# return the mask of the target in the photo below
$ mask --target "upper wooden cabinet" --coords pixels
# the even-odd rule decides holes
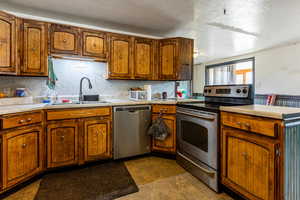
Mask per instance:
[[[171,39],[164,39],[159,41],[159,80],[192,80],[193,54],[193,40],[184,38],[173,38]]]
[[[83,48],[82,52],[82,56],[85,56],[98,58],[102,61],[106,61],[107,57],[107,47],[108,49],[107,40],[107,34],[103,32],[88,30],[83,30],[82,33],[82,44]]]
[[[50,39],[50,52],[54,54],[76,55],[80,56],[81,52],[80,47],[80,29],[76,27],[61,25],[55,24],[51,24],[49,29]]]
[[[48,65],[47,60],[48,52],[47,44],[48,46],[48,28],[46,23],[36,21],[28,20],[24,20],[22,26],[22,41],[23,53],[21,69],[21,75],[40,76],[48,76]]]
[[[13,16],[0,11],[0,74],[16,74],[17,72],[17,25],[16,27],[17,19]]]
[[[137,36],[134,40],[134,78],[137,79],[153,79],[158,78],[154,76],[155,56],[155,44],[156,44],[155,40],[144,38],[137,38]]]
[[[131,79],[132,77],[132,38],[128,36],[125,35],[111,34],[109,38],[110,50],[109,55],[108,74],[108,78],[111,79]]]
[[[76,164],[78,163],[78,123],[74,120],[63,120],[58,122],[52,123],[47,126],[47,168]]]
[[[40,126],[30,127],[23,129],[10,131],[3,134],[2,157],[3,163],[2,161],[3,166],[2,170],[3,186],[5,188],[9,187],[41,171],[43,167],[42,166],[42,159],[43,153],[42,149],[43,145],[43,132]]]

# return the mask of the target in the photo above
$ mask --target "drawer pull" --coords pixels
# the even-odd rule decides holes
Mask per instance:
[[[26,122],[24,119],[20,119],[22,120],[19,120],[19,124],[22,124]]]

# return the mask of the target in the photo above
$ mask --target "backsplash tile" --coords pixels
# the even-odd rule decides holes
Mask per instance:
[[[100,94],[100,98],[108,96],[127,98],[128,94],[128,89],[132,87],[142,87],[145,85],[152,85],[152,94],[156,93],[160,93],[164,91],[168,92],[168,97],[172,98],[174,97],[175,83],[174,81],[150,81],[106,80],[105,76],[107,68],[107,63],[80,61],[57,59],[53,59],[54,70],[58,78],[55,91],[60,96],[69,95],[71,96],[78,95],[79,89],[80,79],[85,76],[91,79],[93,87],[90,91],[87,82],[83,82],[83,90],[84,94]],[[47,88],[46,84],[47,78],[43,77],[24,77],[2,76],[0,78],[0,88],[12,87],[10,88],[24,87],[29,88],[33,96],[45,96],[47,93]]]

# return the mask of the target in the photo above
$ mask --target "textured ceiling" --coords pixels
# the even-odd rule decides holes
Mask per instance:
[[[278,45],[291,42],[295,42],[300,40],[300,26],[297,25],[300,20],[300,0],[242,0],[49,0],[1,0],[0,7],[12,11],[70,21],[99,26],[106,28],[161,37],[174,36],[181,36],[195,38],[195,50],[197,54],[195,58],[195,63],[207,62],[215,59],[233,56],[272,47]]]

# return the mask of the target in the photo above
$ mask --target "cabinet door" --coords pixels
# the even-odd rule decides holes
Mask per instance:
[[[102,60],[102,61],[106,61],[107,55],[107,37],[106,33],[93,31],[84,31],[82,32],[83,44],[83,53],[82,51],[83,56],[86,56],[98,58]]]
[[[3,135],[3,179],[4,187],[8,187],[17,183],[41,171],[42,169],[42,157],[43,153],[42,149],[43,143],[43,135],[41,127],[35,127],[31,128],[27,128],[22,130],[17,130],[8,132]]]
[[[95,160],[103,158],[111,158],[112,156],[111,133],[111,123],[110,119],[102,119],[98,120],[95,119],[91,120],[87,120],[84,122],[85,144],[85,154],[84,152],[85,161]]]
[[[134,78],[137,79],[152,79],[154,70],[154,40],[141,38],[135,38],[134,45]]]
[[[176,58],[177,52],[177,48],[178,44],[176,40],[172,40],[170,39],[168,40],[161,40],[159,43],[159,58],[160,56],[159,65],[159,71],[160,79],[163,80],[175,80],[176,78],[176,62],[177,62]]]
[[[0,11],[0,74],[16,74],[16,51],[17,53],[16,44],[16,33],[17,35],[16,28],[16,20],[14,16],[5,13]]]
[[[78,123],[72,120],[70,121],[58,121],[52,124],[49,124],[47,128],[47,156],[48,162],[47,167],[55,167],[69,165],[78,163]]]
[[[79,28],[75,27],[60,25],[55,24],[51,24],[50,27],[50,52],[54,54],[76,55],[80,55],[80,39]]]
[[[23,64],[21,70],[21,75],[40,76],[47,76],[48,72],[47,63],[47,31],[47,24],[42,22],[33,21],[25,20],[23,24]]]
[[[108,70],[109,68],[108,74],[108,78],[113,79],[130,79],[132,75],[132,53],[131,55],[132,42],[131,37],[127,36],[119,35],[112,35],[110,38],[110,60]]]
[[[253,199],[273,200],[274,196],[276,183],[275,169],[280,166],[275,166],[277,162],[276,161],[275,149],[277,148],[276,142],[267,138],[262,138],[246,132],[228,128],[222,128],[222,182],[223,184],[232,188],[248,198]]]
[[[192,80],[193,70],[193,57],[194,47],[194,43],[192,39],[183,38],[179,38],[179,48],[178,63],[176,71],[177,71],[177,75],[176,80]]]
[[[170,135],[163,141],[152,139],[152,150],[159,151],[167,152],[171,153],[175,153],[176,151],[176,116],[174,115],[163,115],[162,117],[164,120],[170,131]],[[154,120],[160,115],[155,114],[153,115],[152,116],[152,120]]]

